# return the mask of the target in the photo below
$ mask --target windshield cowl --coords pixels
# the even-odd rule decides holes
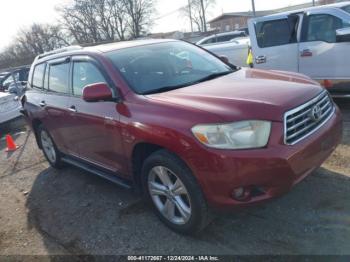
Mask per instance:
[[[203,78],[193,82],[185,84],[186,85],[170,86],[162,87],[145,93],[142,95],[145,95],[159,93],[173,90],[186,87],[189,86],[207,81],[209,81],[225,75],[227,75],[234,72],[234,70],[232,70],[228,71],[219,73],[214,73],[207,76]]]

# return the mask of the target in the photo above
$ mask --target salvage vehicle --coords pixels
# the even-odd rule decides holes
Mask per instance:
[[[21,116],[20,109],[21,111],[22,106],[19,100],[19,97],[15,94],[7,92],[0,92],[0,124],[3,124],[13,120]]]
[[[20,96],[24,91],[27,81],[30,68],[29,66],[23,66],[21,67],[13,68],[4,72],[0,72],[0,92],[9,91],[9,89],[12,89],[11,93],[16,93]]]
[[[233,32],[228,32],[216,34],[206,37],[197,42],[196,44],[201,46],[205,46],[214,44],[219,43],[228,42],[236,38],[243,37],[244,37],[247,35],[245,31],[231,31]]]
[[[327,92],[316,82],[300,74],[239,68],[223,62],[220,58],[192,44],[181,41],[164,39],[122,42],[91,47],[69,47],[38,56],[31,67],[27,91],[21,100],[25,117],[34,132],[38,144],[51,166],[59,168],[68,163],[107,179],[127,188],[134,188],[150,202],[161,221],[176,232],[188,234],[200,231],[212,220],[213,210],[230,210],[255,204],[277,197],[287,192],[321,165],[340,142],[342,126],[341,113]]]
[[[333,97],[350,97],[350,2],[343,2],[335,4],[320,6],[260,17],[249,20],[248,25],[255,68],[281,70],[301,73],[306,75],[317,81],[327,88]],[[246,66],[246,59],[248,50],[238,48],[237,45],[232,45],[231,51],[231,55],[238,58],[232,63],[239,66]],[[210,50],[218,55],[229,53],[228,46],[212,48]],[[245,59],[240,59],[240,57],[245,57]]]
[[[246,66],[245,63],[247,59],[248,51],[250,47],[250,38],[248,37],[239,37],[241,38],[236,38],[230,41],[211,45],[205,46],[202,47],[220,56],[226,56],[230,63],[234,65],[241,66]]]

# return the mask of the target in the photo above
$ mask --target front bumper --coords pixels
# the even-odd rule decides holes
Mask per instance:
[[[295,185],[320,166],[329,157],[341,140],[342,128],[342,122],[341,115],[338,108],[336,108],[335,114],[319,129],[313,134],[293,146],[288,146],[283,143],[283,123],[273,123],[270,140],[267,148],[259,149],[235,151],[231,150],[210,150],[203,148],[192,153],[189,157],[189,164],[202,188],[209,205],[218,208],[229,208],[243,206],[253,204],[279,196],[289,191]],[[242,201],[235,200],[232,196],[233,190],[239,187],[259,189],[259,194],[252,194],[249,198]]]

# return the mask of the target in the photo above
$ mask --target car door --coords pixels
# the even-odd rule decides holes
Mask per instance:
[[[50,61],[46,65],[44,81],[44,89],[41,95],[36,98],[38,105],[45,111],[42,121],[45,127],[49,132],[61,152],[68,153],[75,150],[75,145],[70,143],[67,138],[67,134],[69,127],[66,122],[69,113],[68,102],[70,97],[69,84],[70,57],[66,57]],[[35,70],[34,75],[35,77]]]
[[[116,101],[109,101],[87,102],[82,99],[83,89],[85,86],[102,82],[107,84],[112,90],[115,95],[116,92],[112,82],[99,63],[93,59],[88,57],[74,57],[72,61],[72,96],[69,102],[71,113],[71,134],[70,139],[76,144],[79,149],[79,157],[87,161],[114,172],[119,172],[125,164],[123,157],[123,149],[120,130],[119,119],[119,114],[117,111],[117,105]]]
[[[251,43],[254,60],[254,67],[266,69],[275,69],[289,71],[298,72],[298,54],[297,31],[297,26],[299,22],[299,15],[280,15],[282,16],[267,17],[254,19],[249,21],[249,31],[251,38]]]
[[[342,12],[334,12],[328,11],[325,13],[319,10],[320,11],[309,11],[304,17],[301,40],[299,48],[299,71],[317,80],[330,80],[337,84],[345,81],[350,85],[350,73],[349,69],[350,63],[350,42],[337,42],[336,31],[338,29],[350,27],[350,16]]]

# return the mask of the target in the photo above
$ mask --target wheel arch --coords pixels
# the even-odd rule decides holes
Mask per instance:
[[[165,146],[158,144],[150,142],[143,141],[134,145],[131,156],[131,170],[135,186],[138,192],[142,192],[141,175],[141,171],[144,161],[152,154],[160,150],[165,150],[174,155],[180,160],[191,170],[191,169],[187,162],[182,158],[180,154],[173,150]],[[194,177],[196,176],[193,173]]]
[[[37,144],[40,149],[42,149],[42,147],[39,137],[38,131],[39,127],[43,124],[42,123],[39,119],[33,119],[32,123],[32,127],[36,140]]]

